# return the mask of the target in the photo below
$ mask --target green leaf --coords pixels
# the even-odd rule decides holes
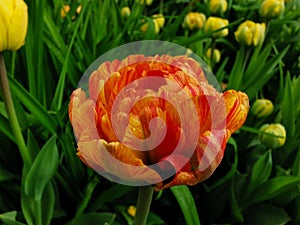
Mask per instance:
[[[44,146],[35,159],[32,166],[31,166],[25,179],[25,193],[30,197],[36,200],[40,200],[42,196],[45,186],[55,173],[57,169],[59,163],[58,152],[56,144],[56,138],[54,135]]]
[[[52,183],[50,182],[49,181],[44,189],[44,190],[41,201],[42,220],[42,224],[45,225],[49,225],[51,222],[55,205],[55,195]]]
[[[300,184],[300,176],[296,177],[290,176],[280,176],[268,180],[255,189],[253,191],[250,197],[247,202],[244,203],[245,206],[249,206],[256,203],[271,199],[286,191],[291,189]]]
[[[9,180],[16,177],[15,175],[11,173],[1,165],[0,166],[0,182],[2,182],[8,180]]]
[[[240,50],[237,53],[234,64],[229,77],[228,84],[228,89],[234,89],[239,90],[242,84],[243,80],[245,63],[247,56],[246,58],[245,52],[245,48],[243,45]]]
[[[0,215],[0,219],[3,223],[3,225],[26,225],[17,221],[16,220],[17,211],[10,211],[12,212],[8,212],[1,214]]]
[[[236,222],[243,223],[244,221],[244,219],[240,208],[235,194],[234,187],[234,180],[233,180],[231,185],[230,192],[230,202],[229,200],[232,216],[235,221]]]
[[[39,151],[40,150],[36,140],[31,131],[29,130],[31,129],[28,129],[27,136],[27,148],[30,154],[31,158],[31,159],[33,162],[35,158]]]
[[[150,211],[147,219],[146,225],[154,225],[165,224],[165,223],[159,216],[154,213]]]
[[[125,195],[132,190],[133,190],[134,187],[130,186],[126,186],[119,184],[115,184],[113,185],[102,192],[94,201],[94,203],[90,208],[91,211],[95,211],[99,209],[104,204],[108,202],[112,202],[112,201],[117,199]]]
[[[255,163],[253,166],[252,171],[250,178],[248,189],[248,190],[250,194],[252,190],[260,185],[266,181],[269,177],[271,173],[272,169],[272,156],[271,151],[268,151],[260,157]]]
[[[11,131],[11,130],[8,120],[5,118],[0,114],[0,124],[1,124],[0,128],[0,132],[1,132],[12,141],[15,141],[15,138]]]
[[[290,221],[291,221],[291,219],[287,213],[282,209],[271,205],[263,204],[259,204],[261,205],[254,206],[249,209],[246,214],[246,217],[247,225],[255,225],[259,224],[268,225],[283,225]]]
[[[257,57],[251,56],[255,59],[251,61],[251,62],[246,71],[245,70],[244,81],[241,89],[245,91],[247,94],[250,100],[254,98],[257,93],[268,81],[275,73],[277,69],[276,65],[280,62],[287,52],[289,48],[289,46],[288,46],[279,53],[267,61],[266,62],[267,57],[270,53],[270,52],[272,45],[270,45],[263,50],[262,53],[257,55]],[[261,63],[264,62],[266,63]]]
[[[300,148],[298,148],[297,154],[293,163],[292,170],[292,174],[296,176],[299,176],[300,174]]]
[[[35,115],[38,119],[47,129],[53,133],[56,133],[57,126],[57,122],[53,119],[38,101],[34,98],[31,95],[24,87],[13,78],[10,76],[8,76],[9,81],[11,89],[11,90],[19,99],[30,112]]]
[[[86,214],[81,214],[76,220],[71,223],[68,224],[71,225],[92,225],[99,224],[108,225],[112,224],[114,220],[116,215],[112,213],[84,213]]]
[[[287,75],[286,78],[285,83],[284,96],[281,104],[280,107],[282,115],[282,122],[286,129],[288,138],[292,138],[294,136],[295,130],[295,117],[294,112],[295,114],[294,108],[292,91],[291,80],[289,75]]]
[[[170,188],[172,192],[177,200],[182,211],[187,224],[188,225],[200,225],[200,222],[196,206],[192,195],[188,187],[184,185],[180,186],[174,186]]]

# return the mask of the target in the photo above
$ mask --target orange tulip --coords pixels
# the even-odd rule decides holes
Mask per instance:
[[[141,55],[132,55],[121,61],[117,60],[101,64],[97,70],[93,72],[89,79],[88,90],[84,91],[80,87],[72,93],[69,109],[69,115],[78,144],[78,155],[83,162],[105,177],[124,184],[141,185],[154,184],[157,191],[162,189],[181,184],[194,185],[208,178],[221,162],[227,141],[233,132],[240,128],[245,121],[249,108],[249,101],[246,94],[232,90],[221,93],[208,83],[202,69],[195,60],[186,56],[180,56],[172,57],[167,55],[148,57]]]

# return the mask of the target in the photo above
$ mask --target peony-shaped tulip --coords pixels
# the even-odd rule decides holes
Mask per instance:
[[[227,1],[225,0],[210,0],[209,5],[211,12],[215,14],[221,14],[225,12],[226,12],[228,5]]]
[[[0,7],[0,52],[7,50],[15,51],[19,49],[25,42],[26,32],[27,34],[28,19],[27,4],[22,0],[6,0],[1,2]]]
[[[285,5],[284,0],[264,0],[261,4],[259,12],[262,17],[266,19],[274,19],[279,17],[283,12],[285,8]]]
[[[265,23],[260,23],[262,24],[256,23],[255,23],[252,21],[247,20],[240,25],[235,33],[234,33],[236,41],[240,44],[248,46],[256,46],[260,44],[264,41],[265,33]]]
[[[204,32],[208,33],[210,32],[214,32],[212,35],[215,38],[219,38],[227,36],[229,32],[227,28],[224,27],[228,26],[229,23],[227,19],[223,19],[219,17],[209,17],[205,23]],[[214,31],[221,29],[221,28],[226,28],[219,31],[215,32]]]
[[[203,13],[193,12],[189,12],[185,17],[182,26],[185,28],[190,29],[188,30],[201,29],[203,27],[206,19],[206,17]]]
[[[120,183],[134,185],[154,185],[156,190],[162,189],[181,184],[194,185],[208,178],[221,162],[227,142],[232,133],[241,127],[245,120],[249,109],[249,102],[246,94],[232,90],[221,93],[209,84],[200,65],[193,59],[185,55],[173,57],[168,55],[154,56],[132,55],[122,60],[116,60],[102,63],[90,76],[87,90],[79,88],[72,93],[69,108],[69,116],[78,145],[78,155],[83,162],[105,177]]]

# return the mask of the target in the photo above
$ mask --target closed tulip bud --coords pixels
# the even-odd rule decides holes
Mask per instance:
[[[146,5],[151,5],[153,2],[153,0],[146,0]]]
[[[121,10],[121,14],[122,18],[126,19],[130,16],[131,12],[130,8],[127,6],[123,7]]]
[[[205,32],[207,33],[215,31],[224,27],[228,26],[229,23],[227,19],[223,19],[218,17],[209,17],[206,22],[205,24],[204,31]],[[228,28],[221,30],[212,34],[213,37],[216,38],[224,37],[228,35]]]
[[[158,22],[154,19],[152,19],[152,21],[154,25],[154,30],[157,35],[160,31],[160,26]],[[147,33],[146,32],[148,29],[149,25],[148,23],[150,22],[147,22],[143,24],[140,28],[140,29],[143,33]]]
[[[226,0],[211,0],[209,4],[210,9],[212,13],[217,14],[221,14],[223,13],[227,10],[228,4]]]
[[[65,18],[67,14],[70,10],[70,6],[68,5],[64,5],[62,9],[61,10],[61,18]]]
[[[153,1],[154,0],[136,0],[137,3],[141,5],[147,4],[145,5],[151,5]]]
[[[286,140],[286,131],[284,126],[278,123],[274,124],[267,124],[263,125],[260,129],[260,131],[264,132],[266,134],[263,134],[259,135],[260,140],[262,144],[263,144],[269,148],[277,148],[283,146]]]
[[[182,26],[185,28],[190,29],[188,30],[201,29],[203,27],[206,19],[206,17],[203,13],[193,12],[189,12],[185,17]]]
[[[27,34],[28,19],[27,4],[22,0],[6,0],[1,2],[0,7],[0,52],[7,50],[15,51],[19,49],[25,42],[26,32]]]
[[[273,104],[270,100],[266,99],[257,99],[253,104],[251,108],[251,114],[259,118],[267,117],[272,113],[274,108]]]
[[[136,207],[132,205],[128,207],[127,211],[130,216],[135,217],[136,213]]]
[[[212,50],[213,49],[209,48],[206,53],[206,57],[209,59],[211,59],[212,56],[212,59],[213,63],[218,63],[220,61],[221,57],[221,53],[218,49],[214,49],[213,53],[213,57],[212,54]]]
[[[260,44],[264,41],[265,33],[265,23],[260,23],[262,24],[252,22],[252,21],[247,20],[239,26],[236,32],[234,33],[236,41],[240,44],[243,45],[252,46],[256,46]]]
[[[80,14],[80,13],[82,9],[82,5],[79,5],[76,9],[76,13],[79,14]]]
[[[260,7],[260,11],[259,12],[262,17],[268,19],[273,19],[279,17],[283,12],[285,8],[284,1],[285,0],[264,0],[261,5]]]
[[[163,15],[161,14],[154,14],[156,15],[152,15],[153,21],[156,21],[157,25],[158,23],[159,28],[163,28],[163,27],[165,23],[165,19]]]

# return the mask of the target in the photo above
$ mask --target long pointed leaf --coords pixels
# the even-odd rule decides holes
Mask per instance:
[[[177,200],[182,211],[187,224],[188,225],[200,225],[200,222],[196,206],[192,195],[190,191],[187,186],[173,186],[175,187],[171,187],[171,190]]]

